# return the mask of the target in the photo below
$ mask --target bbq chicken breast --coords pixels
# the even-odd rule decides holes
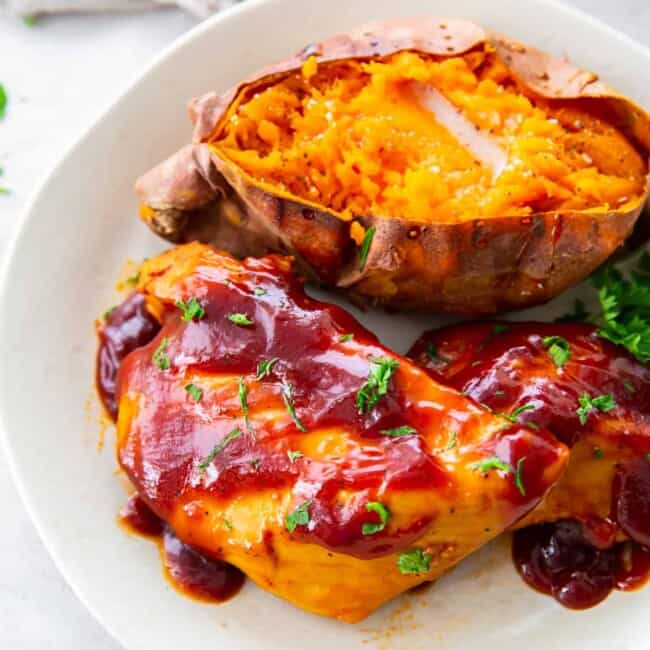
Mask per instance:
[[[419,365],[388,350],[343,309],[316,301],[303,293],[302,281],[293,274],[291,258],[275,256],[240,261],[202,244],[183,245],[144,263],[135,294],[109,316],[101,334],[100,371],[114,388],[113,410],[117,413],[117,459],[144,501],[190,548],[238,567],[259,585],[304,609],[348,622],[360,621],[381,604],[417,584],[437,578],[468,554],[542,506],[550,517],[569,507],[557,497],[544,497],[562,478],[568,459],[567,443],[575,442],[569,435],[561,440],[547,432],[541,419],[531,427],[532,416],[504,420],[451,386],[445,386]],[[617,443],[604,428],[597,438],[606,455],[612,453]],[[102,370],[101,359],[113,361],[117,376]],[[518,398],[510,389],[505,405],[512,406]],[[128,323],[147,322],[146,333]],[[450,381],[452,373],[438,372],[439,380]],[[440,350],[452,358],[447,343]]]

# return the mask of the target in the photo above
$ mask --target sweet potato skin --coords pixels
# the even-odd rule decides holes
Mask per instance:
[[[598,102],[601,111],[645,153],[650,151],[650,115],[604,85],[594,75],[536,50],[502,38],[466,21],[431,18],[380,23],[309,46],[285,62],[266,69],[221,97],[214,92],[192,101],[189,112],[195,125],[194,142],[137,180],[136,191],[146,207],[145,220],[155,232],[174,242],[198,240],[216,245],[239,256],[277,251],[295,255],[302,271],[321,284],[342,289],[355,300],[403,310],[433,310],[478,315],[542,304],[588,275],[620,247],[633,230],[646,197],[626,211],[541,213],[525,217],[477,218],[463,223],[427,223],[370,215],[355,218],[366,228],[375,228],[365,267],[360,271],[358,247],[350,236],[350,224],[329,210],[263,189],[233,163],[220,155],[207,143],[225,118],[234,98],[265,86],[299,68],[310,55],[321,62],[339,59],[380,57],[404,50],[414,50],[439,56],[455,56],[489,42],[524,88],[546,98]]]

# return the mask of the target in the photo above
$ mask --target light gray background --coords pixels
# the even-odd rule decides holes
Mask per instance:
[[[0,256],[4,255],[6,247],[21,210],[35,187],[66,150],[152,56],[196,23],[195,19],[177,10],[165,10],[154,13],[131,15],[69,16],[43,19],[34,27],[28,27],[14,17],[0,14],[0,82],[5,85],[11,100],[6,119],[0,123],[0,165],[4,170],[0,185],[12,189],[9,196],[0,195]],[[0,650],[118,650],[118,646],[88,614],[62,579],[44,549],[12,484],[8,468],[0,456]],[[650,47],[650,1],[644,0],[571,0],[573,4],[635,38]],[[178,100],[170,88],[170,101]]]

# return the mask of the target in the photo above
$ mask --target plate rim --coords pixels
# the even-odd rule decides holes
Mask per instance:
[[[173,40],[133,74],[112,100],[103,107],[89,125],[82,129],[52,166],[43,174],[18,215],[5,248],[0,266],[0,314],[7,314],[6,299],[12,277],[11,271],[28,224],[32,219],[38,219],[38,213],[34,211],[34,207],[45,193],[61,167],[92,137],[93,133],[113,112],[116,107],[145,79],[161,64],[174,56],[175,52],[218,24],[236,15],[256,12],[259,7],[273,4],[279,0],[245,0],[216,13]],[[69,575],[68,566],[55,550],[39,514],[26,479],[23,475],[20,463],[14,451],[4,409],[4,400],[0,395],[0,444],[12,482],[39,538],[58,571],[81,604],[114,641],[127,650],[131,650],[122,636],[121,631],[114,628],[87,598],[84,589]],[[627,47],[650,61],[650,48],[626,33],[611,26],[601,19],[580,8],[566,4],[561,0],[536,0],[541,3],[553,7],[558,14],[563,13],[606,33],[610,39],[625,43]],[[4,318],[0,316],[0,357],[7,353],[2,335]],[[4,375],[3,365],[0,365],[0,376]]]

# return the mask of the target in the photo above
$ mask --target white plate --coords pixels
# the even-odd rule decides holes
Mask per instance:
[[[152,543],[125,535],[114,520],[126,492],[114,472],[116,466],[109,439],[104,453],[97,453],[98,417],[86,404],[92,385],[95,345],[92,320],[116,299],[112,290],[117,272],[128,257],[139,259],[165,247],[137,219],[131,184],[140,173],[188,140],[190,131],[185,109],[185,99],[209,89],[223,89],[257,68],[285,57],[310,41],[374,20],[395,15],[460,15],[590,67],[645,106],[650,106],[650,52],[584,15],[547,0],[273,0],[251,1],[198,27],[167,50],[72,149],[42,187],[28,209],[7,263],[0,313],[0,404],[7,449],[17,484],[44,541],[63,574],[92,612],[129,650],[210,647],[231,650],[337,649],[463,649],[478,645],[483,650],[564,648],[585,643],[590,650],[639,650],[647,646],[647,612],[650,605],[650,589],[633,594],[615,594],[596,609],[572,614],[523,585],[509,562],[507,542],[500,540],[477,553],[426,593],[401,598],[354,627],[306,614],[248,583],[240,595],[222,606],[201,605],[178,595],[162,577],[158,555]],[[403,352],[425,326],[431,327],[441,320],[368,314],[359,316],[388,344]],[[576,292],[527,314],[547,320],[567,306]]]

